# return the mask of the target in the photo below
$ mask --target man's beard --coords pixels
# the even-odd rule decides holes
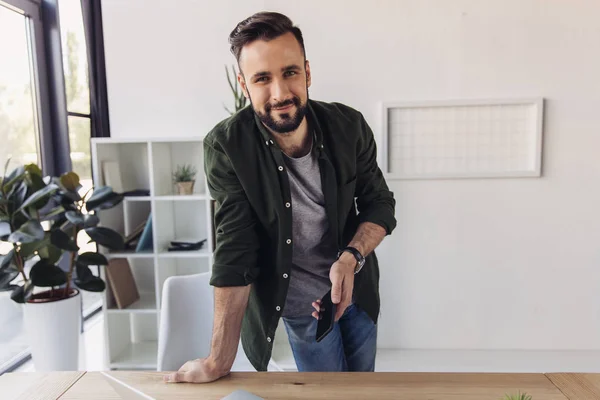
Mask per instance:
[[[296,95],[292,98],[275,104],[266,103],[265,108],[265,112],[259,112],[250,98],[251,103],[254,111],[264,125],[274,132],[281,134],[286,134],[295,131],[301,124],[307,112],[307,103],[301,105],[301,101]],[[280,114],[280,120],[276,121],[273,117],[272,110],[274,108],[279,108],[287,106],[292,104],[296,106],[295,114],[285,113]]]

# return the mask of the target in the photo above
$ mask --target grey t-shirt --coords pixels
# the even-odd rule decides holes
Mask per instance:
[[[329,274],[331,265],[335,262],[337,255],[336,241],[330,233],[325,207],[325,202],[321,184],[321,178],[318,158],[314,149],[305,156],[298,158],[284,157],[286,163],[291,192],[291,202],[293,222],[293,252],[290,284],[282,317],[310,316],[314,310],[311,303],[320,298],[328,291],[331,285]]]

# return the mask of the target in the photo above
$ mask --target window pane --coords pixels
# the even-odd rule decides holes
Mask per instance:
[[[90,110],[88,68],[85,37],[80,0],[59,0],[59,12],[63,58],[63,63],[67,100],[67,110],[71,112],[75,112],[83,114],[89,114]]]
[[[78,174],[84,187],[91,188],[92,184],[90,146],[91,128],[90,123],[90,119],[86,117],[69,116],[68,119],[70,146],[72,166],[73,171]]]
[[[0,76],[0,174],[4,174],[4,166],[7,159],[11,158],[10,170],[20,164],[35,163],[40,164],[38,146],[38,131],[36,123],[35,94],[36,89],[32,83],[32,66],[29,49],[30,41],[26,17],[0,5]]]

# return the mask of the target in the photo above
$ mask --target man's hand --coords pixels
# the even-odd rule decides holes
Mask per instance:
[[[332,265],[330,272],[330,279],[332,283],[331,295],[333,303],[337,305],[335,320],[336,322],[341,317],[346,309],[350,304],[352,299],[354,280],[354,272],[356,264],[356,259],[350,254],[346,252]],[[320,300],[317,300],[311,304],[315,310],[311,315],[319,320]]]
[[[203,359],[199,359],[188,361],[176,372],[164,376],[165,382],[174,383],[186,382],[195,383],[206,383],[214,381],[228,374],[229,370],[218,368],[215,362],[210,358],[205,358]]]

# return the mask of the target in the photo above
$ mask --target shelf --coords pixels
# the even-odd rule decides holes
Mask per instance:
[[[110,362],[110,368],[125,369],[155,369],[157,365],[157,361],[158,345],[157,341],[144,341],[142,342],[132,343],[123,351]]]
[[[193,194],[191,195],[168,195],[154,196],[153,198],[158,201],[186,201],[203,200],[207,200],[209,197],[206,195],[197,194]]]
[[[124,201],[129,201],[133,202],[140,201],[149,201],[151,200],[151,196],[125,196],[124,199]]]
[[[158,256],[160,258],[186,258],[209,257],[213,254],[207,250],[209,249],[203,249],[195,251],[172,251],[170,252],[165,250],[159,251]]]
[[[156,297],[155,293],[150,293],[140,292],[140,299],[128,307],[124,309],[112,308],[108,308],[107,311],[109,313],[157,313],[156,301]]]
[[[121,258],[132,258],[130,259],[139,258],[152,258],[154,255],[153,251],[148,251],[136,252],[132,250],[130,251],[110,253],[103,253],[108,259]]]

